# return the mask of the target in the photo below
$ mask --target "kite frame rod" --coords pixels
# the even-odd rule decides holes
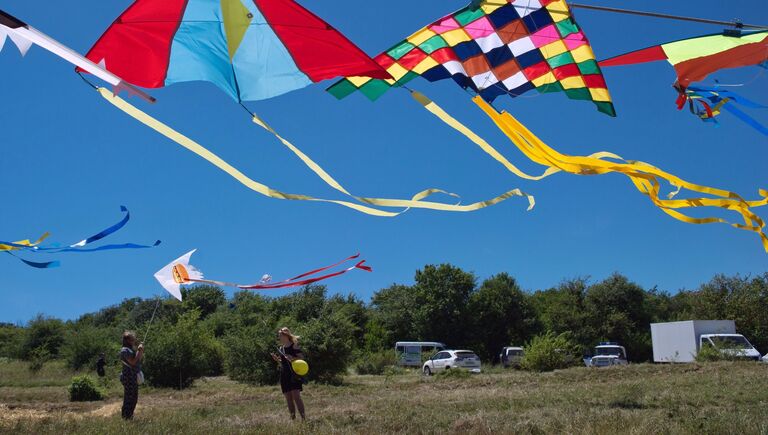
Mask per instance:
[[[763,29],[768,29],[768,26],[746,24],[736,20],[732,21],[724,21],[674,15],[625,9],[601,6],[590,5],[574,3],[569,3],[570,7],[591,10],[626,14],[675,20],[701,23],[728,26],[732,26],[738,28]]]

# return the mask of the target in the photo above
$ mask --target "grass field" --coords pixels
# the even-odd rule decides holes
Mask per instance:
[[[199,380],[192,389],[183,391],[142,389],[136,420],[127,424],[119,419],[121,387],[115,380],[107,386],[108,398],[105,402],[75,404],[68,402],[66,387],[72,374],[57,363],[50,363],[39,373],[32,375],[22,363],[5,361],[0,366],[0,433],[52,433],[102,434],[107,433],[155,434],[312,433],[553,433],[598,434],[709,433],[768,434],[768,365],[735,362],[671,366],[639,365],[602,369],[577,368],[545,374],[539,374],[493,369],[481,375],[423,377],[415,373],[389,376],[348,376],[342,386],[308,385],[304,392],[310,419],[305,423],[290,423],[278,387],[251,387],[218,378]]]

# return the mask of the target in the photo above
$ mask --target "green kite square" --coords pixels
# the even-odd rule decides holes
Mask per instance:
[[[357,87],[348,80],[344,79],[333,85],[326,90],[335,97],[340,100],[345,98],[353,93],[358,90]]]
[[[430,54],[440,49],[448,46],[447,42],[440,36],[436,35],[419,45],[419,48],[423,50],[425,53]]]
[[[407,41],[403,41],[403,42],[394,47],[386,53],[396,60],[398,60],[412,50],[416,46]]]

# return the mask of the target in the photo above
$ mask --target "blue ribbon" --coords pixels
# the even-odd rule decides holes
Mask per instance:
[[[59,261],[45,262],[34,262],[23,259],[7,251],[5,252],[31,267],[41,269],[57,268],[61,266]]]
[[[58,244],[43,246],[33,246],[23,245],[16,243],[0,241],[0,245],[6,245],[23,252],[44,253],[52,254],[61,253],[84,253],[114,250],[135,249],[146,249],[155,247],[161,244],[160,240],[156,241],[153,245],[143,245],[131,243],[107,245],[94,248],[84,248],[92,243],[105,238],[113,234],[123,228],[130,221],[130,212],[125,206],[121,206],[121,211],[126,214],[119,222],[102,231],[75,244],[67,246],[62,246]],[[7,253],[32,267],[43,269],[48,268],[59,267],[60,263],[57,261],[42,263],[33,262],[25,260],[7,251]]]
[[[712,106],[716,106],[726,99],[729,100],[721,107],[733,115],[762,134],[768,137],[768,128],[734,105],[737,104],[752,109],[768,109],[768,106],[757,103],[731,91],[721,89],[717,87],[703,87],[691,86],[687,88],[687,95],[700,97],[708,101]],[[701,117],[705,113],[701,112],[698,115],[706,122],[713,122],[717,124],[716,119]]]

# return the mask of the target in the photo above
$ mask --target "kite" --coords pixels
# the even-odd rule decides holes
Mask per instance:
[[[64,246],[58,245],[40,246],[50,235],[50,233],[45,233],[36,241],[25,240],[13,242],[8,242],[0,241],[0,252],[5,252],[15,257],[31,267],[43,269],[59,267],[61,262],[55,261],[42,263],[29,261],[14,255],[12,251],[38,253],[50,254],[69,253],[78,253],[97,252],[111,250],[136,249],[145,249],[155,247],[162,243],[158,240],[152,245],[142,245],[130,243],[122,244],[106,245],[92,248],[88,246],[117,232],[127,225],[130,219],[130,212],[125,206],[121,206],[121,211],[125,214],[120,221],[94,235],[85,238],[78,242]]]
[[[679,94],[677,108],[682,109],[688,102],[692,112],[704,120],[711,120],[719,114],[719,109],[723,107],[730,109],[729,102],[737,103],[744,98],[732,98],[736,95],[731,92],[731,97],[719,98],[710,91],[691,89],[691,84],[705,79],[714,72],[724,69],[751,66],[764,66],[768,59],[768,30],[755,32],[729,31],[724,33],[697,37],[667,43],[628,53],[601,61],[600,66],[607,67],[628,65],[665,60],[673,66],[677,75],[675,87]],[[736,109],[728,111],[766,135],[766,128]],[[694,107],[697,102],[702,104],[703,112],[695,111]],[[714,106],[701,99],[713,101]],[[754,104],[747,103],[748,107],[756,108]],[[700,95],[701,91],[710,95]]]
[[[341,100],[358,90],[372,100],[376,100],[391,87],[401,87],[420,76],[432,82],[451,78],[463,88],[471,90],[490,103],[503,94],[516,97],[534,89],[542,93],[563,92],[571,99],[592,101],[600,111],[611,116],[616,115],[608,89],[587,38],[571,15],[568,5],[562,0],[488,0],[473,2],[465,8],[446,16],[423,28],[374,59],[392,75],[392,80],[363,77],[349,77],[338,82],[327,90]]]
[[[328,91],[342,99],[358,90],[374,100],[391,87],[402,86],[419,74],[429,79],[425,72],[435,68],[448,71],[442,78],[453,77],[461,87],[476,94],[473,101],[528,159],[547,168],[542,175],[530,175],[520,170],[495,148],[424,95],[408,88],[412,97],[440,120],[466,137],[511,172],[521,178],[537,181],[560,172],[582,175],[617,173],[627,176],[638,191],[650,198],[654,205],[675,219],[691,224],[730,223],[718,217],[696,218],[680,213],[679,209],[717,208],[739,213],[744,223],[732,223],[732,227],[757,233],[768,253],[768,238],[763,231],[765,223],[752,209],[768,205],[768,190],[759,189],[760,201],[747,201],[735,193],[720,189],[694,184],[644,162],[624,160],[621,156],[608,152],[600,152],[587,156],[571,156],[560,153],[548,146],[508,113],[497,111],[491,104],[496,96],[481,85],[484,79],[478,81],[462,51],[472,40],[481,51],[474,56],[490,65],[503,57],[487,58],[492,53],[504,52],[502,47],[494,48],[493,44],[487,45],[471,32],[486,29],[485,37],[505,41],[499,31],[510,25],[525,29],[531,36],[524,35],[534,48],[543,44],[543,39],[535,43],[536,23],[544,24],[552,36],[558,35],[560,40],[574,34],[562,29],[561,23],[567,23],[583,43],[574,50],[563,40],[567,52],[573,59],[570,64],[587,76],[582,61],[594,67],[593,75],[598,75],[603,83],[601,73],[583,32],[568,13],[569,8],[562,0],[557,2],[516,0],[498,1],[474,1],[471,6],[442,19],[420,31],[376,58],[401,83],[371,80],[351,77],[336,83]],[[673,199],[684,189],[712,196],[712,198]],[[452,51],[456,58],[447,66],[433,55],[440,50],[444,53]],[[661,181],[665,181],[677,190],[668,194],[666,199],[661,198]],[[605,89],[603,104],[598,104],[606,113],[610,99]],[[554,77],[558,67],[548,61],[546,67],[552,69]],[[492,70],[493,80],[500,78],[501,73]],[[484,23],[490,22],[490,28],[485,24],[473,26],[473,21]],[[575,50],[584,56],[591,55],[590,59],[577,56]],[[542,57],[549,59],[545,52],[539,50]],[[530,89],[538,86],[531,80]],[[520,61],[515,57],[516,66],[521,66]],[[409,76],[403,69],[414,72]],[[512,46],[508,44],[508,48],[515,54]],[[524,67],[523,77],[528,78]],[[591,97],[598,95],[590,90]],[[432,46],[433,42],[443,46]]]
[[[190,264],[191,256],[197,251],[195,249],[178,258],[158,271],[154,276],[159,283],[175,298],[180,301],[182,300],[181,286],[190,284],[201,283],[225,287],[234,287],[243,290],[271,290],[298,287],[307,285],[339,276],[356,269],[372,273],[372,268],[364,264],[365,260],[359,261],[350,267],[338,271],[321,274],[351,261],[355,261],[361,256],[357,254],[332,265],[313,270],[291,278],[275,283],[270,283],[271,279],[270,275],[265,275],[258,284],[244,285],[205,279],[202,272]]]
[[[213,83],[238,102],[268,99],[333,77],[364,76],[379,79],[392,78],[387,72],[333,27],[292,0],[137,0],[112,24],[87,54],[87,58],[106,67],[137,87],[158,88],[182,82],[204,81]],[[475,211],[498,203],[512,197],[527,197],[531,209],[535,203],[533,197],[515,189],[490,200],[464,205],[424,201],[433,194],[456,195],[437,189],[428,189],[418,193],[409,200],[370,198],[353,195],[315,162],[249,110],[253,122],[273,135],[331,188],[351,198],[355,202],[328,200],[282,192],[253,180],[199,144],[112,93],[94,86],[106,100],[130,116],[208,161],[250,189],[274,199],[330,202],[372,215],[392,217],[403,213],[385,211],[375,207],[418,208],[458,212]]]

